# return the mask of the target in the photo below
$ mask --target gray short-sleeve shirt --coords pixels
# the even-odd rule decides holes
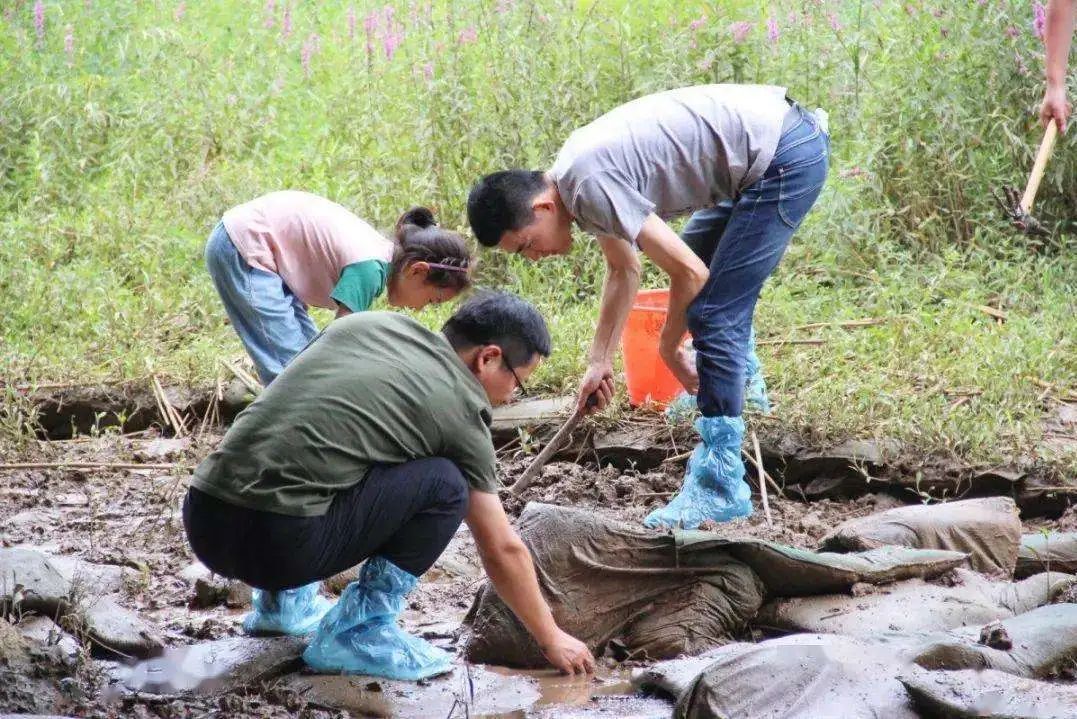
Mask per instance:
[[[790,110],[784,87],[728,84],[687,87],[646,96],[621,105],[570,135],[550,172],[563,201],[582,229],[596,235],[613,235],[634,243],[647,216],[653,212],[665,220],[738,197],[742,190],[760,179],[773,159],[786,115]]]

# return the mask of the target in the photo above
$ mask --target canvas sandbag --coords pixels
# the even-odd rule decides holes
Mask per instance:
[[[959,551],[968,553],[970,568],[985,573],[1012,576],[1021,542],[1021,525],[1015,501],[1007,497],[989,497],[936,504],[901,507],[846,521],[823,538],[819,549],[839,552],[867,550],[888,545]]]
[[[1037,533],[1022,535],[1014,575],[1018,579],[1047,571],[1069,573],[1077,573],[1077,532],[1065,532],[1063,533]]]
[[[886,645],[854,638],[830,635],[797,635],[767,641],[729,652],[706,668],[679,697],[674,714],[679,719],[819,719],[825,717],[840,717],[844,719],[914,719],[918,717],[904,688],[896,678],[903,666]]]
[[[518,521],[518,532],[532,554],[541,589],[559,626],[588,645],[593,652],[602,653],[610,641],[617,640],[632,656],[658,659],[697,653],[734,639],[763,603],[765,589],[750,567],[722,551],[694,552],[668,532],[653,531],[603,518],[587,511],[535,503],[526,506]],[[488,584],[479,594],[469,614],[471,634],[465,654],[470,661],[527,667],[544,667],[548,663],[527,631]]]
[[[1027,678],[1048,678],[1073,669],[1077,660],[1077,604],[1055,604],[1038,608],[1024,614],[1009,618],[987,627],[965,627],[951,631],[948,638],[927,644],[913,661],[927,669],[959,670],[964,669],[992,669]]]
[[[1018,677],[1007,673],[991,670],[964,670],[960,671],[915,672],[905,673],[899,678],[923,717],[942,719],[1071,719],[1077,716],[1077,687]]]

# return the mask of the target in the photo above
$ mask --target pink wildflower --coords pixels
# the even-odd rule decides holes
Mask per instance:
[[[1020,32],[1016,26],[1011,25],[1006,28],[1005,33],[1008,39],[1015,39],[1019,36]]]
[[[177,6],[174,12],[174,21],[179,22],[184,18],[186,11],[186,2],[180,2]]]
[[[434,65],[432,62],[428,62],[423,65],[422,70],[425,79],[429,82],[434,79]]]
[[[69,24],[65,28],[64,45],[64,49],[67,60],[68,67],[72,67],[74,64],[74,43],[73,26]]]
[[[374,51],[374,41],[377,35],[379,24],[379,17],[376,12],[372,11],[364,18],[364,29],[366,37],[366,48],[368,61],[372,60]]]
[[[768,40],[772,43],[777,43],[780,37],[780,31],[776,18],[770,17],[767,22],[767,30]]]
[[[42,0],[36,0],[33,7],[33,22],[37,38],[39,45],[44,43],[45,37],[45,10]]]
[[[1030,73],[1025,62],[1020,53],[1015,51],[1015,58],[1016,68],[1019,75],[1026,76]]]
[[[389,26],[383,38],[383,47],[387,61],[392,59],[396,51],[402,43],[403,39],[403,33]]]
[[[1034,17],[1033,20],[1033,30],[1036,37],[1042,40],[1045,36],[1046,24],[1046,17],[1045,6],[1037,0],[1033,4]]]
[[[831,28],[836,32],[840,32],[843,28],[843,26],[835,13],[829,13],[828,18]]]
[[[353,41],[356,33],[357,18],[356,17],[354,6],[349,6],[347,13],[348,39]]]
[[[268,29],[274,27],[276,21],[275,17],[276,11],[276,0],[267,0],[265,7],[265,14],[264,27]]]
[[[285,5],[282,24],[281,33],[282,39],[288,39],[292,33],[292,19],[290,5]]]
[[[513,8],[515,4],[515,0],[497,0],[495,7],[495,11],[499,14],[504,14],[510,12]]]
[[[751,32],[753,28],[753,23],[746,21],[739,21],[731,24],[729,28],[735,43],[740,43],[744,41]]]
[[[315,33],[311,33],[304,43],[301,49],[301,63],[303,67],[305,76],[310,78],[310,70],[311,60],[313,56],[317,51],[319,46],[319,36]]]
[[[704,58],[697,64],[697,68],[702,72],[706,72],[710,70],[713,65],[715,59],[709,55]]]
[[[910,16],[914,16],[917,12],[917,8],[911,4],[906,4],[904,7],[905,12]]]
[[[474,26],[470,26],[459,33],[458,40],[458,44],[463,45],[471,44],[477,41],[477,31]]]
[[[787,15],[787,25],[795,25],[797,21],[797,16],[796,12],[791,10]]]
[[[700,17],[695,19],[690,22],[689,27],[690,31],[695,32],[702,28],[706,21],[705,17]]]
[[[939,8],[935,8],[931,10],[931,13],[935,18],[940,19],[944,16],[943,10]]]

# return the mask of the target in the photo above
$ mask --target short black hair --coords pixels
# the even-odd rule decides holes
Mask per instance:
[[[496,247],[505,232],[519,230],[534,221],[534,212],[531,204],[534,197],[546,187],[545,173],[538,171],[515,169],[492,173],[482,177],[470,190],[467,205],[468,220],[478,242],[485,247]]]
[[[551,354],[551,340],[546,322],[535,307],[517,295],[508,292],[487,290],[477,293],[462,304],[443,326],[442,331],[453,348],[459,352],[476,346],[489,345],[499,346],[509,367],[514,369],[528,364],[536,354],[547,357]]]

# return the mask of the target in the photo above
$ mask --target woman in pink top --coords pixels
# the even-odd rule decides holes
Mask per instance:
[[[268,385],[318,332],[306,309],[311,305],[336,310],[337,316],[368,309],[376,297],[385,292],[389,305],[416,309],[453,299],[470,284],[470,252],[459,234],[438,228],[430,209],[414,207],[399,218],[394,240],[387,239],[346,208],[325,198],[305,192],[283,191],[271,193],[228,210],[209,238],[205,252],[206,264],[232,324],[256,366],[263,384]]]

